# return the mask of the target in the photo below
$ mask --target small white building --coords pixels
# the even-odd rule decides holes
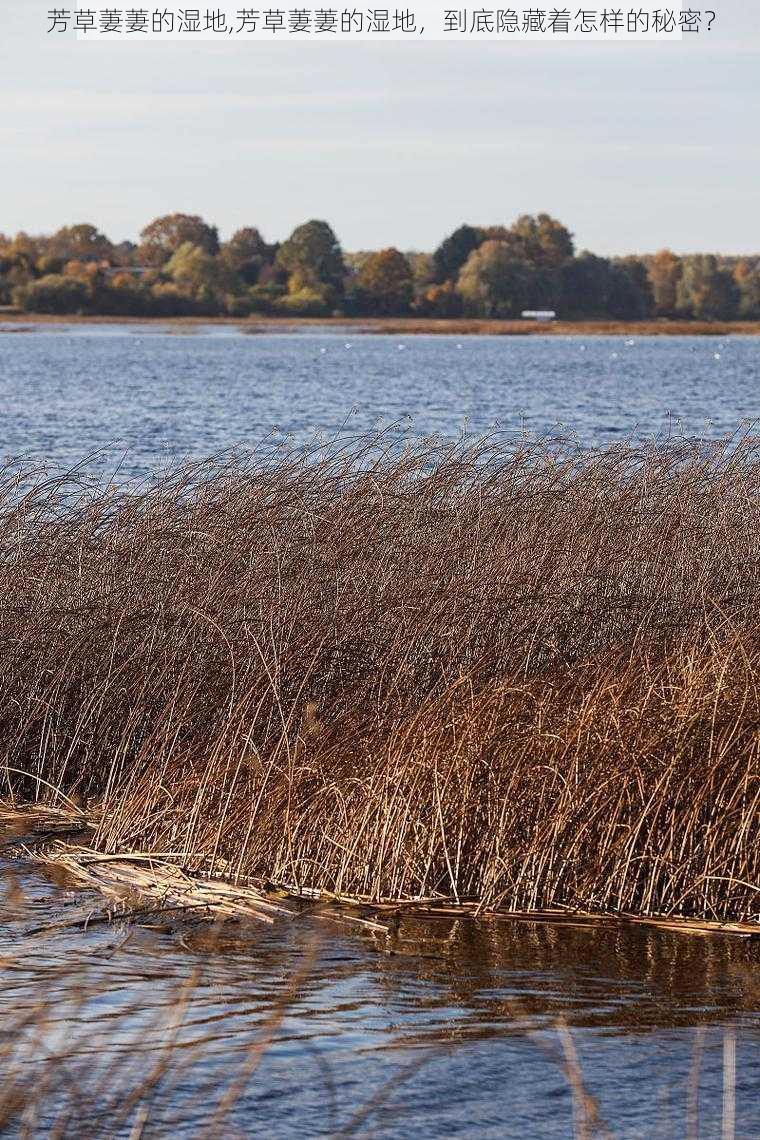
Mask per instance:
[[[533,320],[541,322],[548,322],[554,320],[556,317],[556,312],[551,310],[524,310],[521,315],[523,319],[529,320]]]

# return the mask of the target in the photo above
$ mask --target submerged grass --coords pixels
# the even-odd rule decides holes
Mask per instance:
[[[142,850],[197,868],[379,900],[442,896],[514,909],[564,906],[724,920],[758,918],[760,579],[760,446],[746,435],[709,446],[686,441],[592,452],[546,442],[425,443],[402,451],[381,437],[298,451],[228,458],[178,471],[138,494],[86,486],[76,477],[4,473],[0,490],[0,770],[5,798],[96,804],[101,820],[94,843],[103,852]]]

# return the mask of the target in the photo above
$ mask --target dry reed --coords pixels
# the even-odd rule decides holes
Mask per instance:
[[[566,907],[717,919],[757,920],[760,705],[756,679],[760,658],[760,448],[749,435],[710,445],[680,441],[591,452],[545,441],[428,443],[402,449],[383,437],[297,450],[227,457],[176,472],[138,493],[87,485],[82,475],[0,473],[0,544],[4,568],[0,609],[0,796],[96,805],[101,819],[94,845],[103,852],[146,851],[190,869],[216,869],[233,881],[266,880],[378,900],[444,897],[515,909]]]

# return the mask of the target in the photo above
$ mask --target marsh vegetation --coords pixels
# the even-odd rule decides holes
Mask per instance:
[[[0,755],[3,797],[94,808],[98,851],[148,851],[192,869],[214,869],[234,881],[263,881],[373,900],[447,899],[509,909],[565,907],[726,920],[757,918],[760,696],[758,690],[760,452],[752,436],[706,445],[684,441],[592,451],[544,441],[397,444],[384,436],[223,457],[176,471],[138,492],[88,482],[83,474],[5,470],[0,490],[3,596],[0,611]]]

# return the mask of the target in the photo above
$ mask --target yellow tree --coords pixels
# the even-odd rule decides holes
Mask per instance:
[[[682,260],[670,250],[665,249],[658,252],[650,261],[648,269],[648,275],[652,290],[656,315],[674,315],[677,309],[677,299],[678,287],[682,272]]]
[[[412,271],[408,261],[399,250],[391,247],[369,255],[363,263],[357,275],[356,284],[363,297],[364,303],[369,310],[384,315],[396,315],[408,312],[412,298],[414,285]]]
[[[733,272],[734,281],[739,291],[739,315],[744,318],[760,319],[760,259],[755,263],[745,258],[740,260],[735,266]]]

